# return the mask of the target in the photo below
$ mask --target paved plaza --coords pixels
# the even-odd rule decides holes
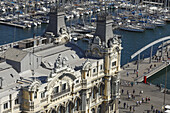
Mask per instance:
[[[120,113],[162,113],[163,111],[162,107],[164,104],[164,96],[163,89],[162,89],[159,87],[148,83],[146,84],[143,83],[143,79],[145,75],[146,76],[149,77],[153,75],[164,68],[168,65],[167,61],[169,62],[168,58],[166,56],[167,51],[164,51],[163,56],[162,58],[158,57],[156,57],[160,55],[159,49],[156,55],[152,57],[152,61],[150,63],[150,58],[140,59],[137,72],[137,61],[135,61],[128,63],[122,67],[122,69],[120,73],[121,77],[121,85],[120,89],[121,95],[119,103],[119,107]],[[170,93],[167,93],[165,96],[165,101],[166,105],[170,105]],[[147,98],[147,103],[146,101]]]

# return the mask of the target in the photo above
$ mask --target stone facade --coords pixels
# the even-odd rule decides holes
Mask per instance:
[[[30,69],[23,72],[17,73],[13,68],[6,64],[8,68],[3,68],[6,70],[10,69],[8,75],[12,77],[12,85],[7,85],[0,90],[0,103],[0,112],[3,113],[11,112],[14,113],[18,112],[31,113],[119,113],[118,107],[119,89],[119,77],[121,49],[121,42],[120,37],[113,34],[112,30],[112,22],[106,14],[102,20],[98,20],[96,33],[93,38],[89,46],[88,50],[85,52],[77,45],[70,42],[65,43],[65,45],[51,46],[47,46],[44,50],[42,45],[40,50],[37,46],[35,53],[31,53],[41,58],[41,64],[34,70],[34,74]],[[15,71],[15,75],[10,74],[11,70]],[[1,81],[8,81],[8,80],[0,76],[3,80]],[[102,31],[101,34],[98,32]],[[2,73],[1,69],[0,73]]]

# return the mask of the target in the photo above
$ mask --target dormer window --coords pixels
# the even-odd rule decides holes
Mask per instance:
[[[100,65],[100,70],[104,69],[103,68],[103,65]]]
[[[37,97],[37,92],[34,92],[34,99],[38,98]]]
[[[116,66],[116,61],[112,62],[112,67],[115,66]]]
[[[95,67],[93,70],[93,73],[97,72],[96,71]]]
[[[59,86],[58,86],[54,88],[54,93],[58,93],[59,91]]]
[[[9,75],[13,78],[14,77],[13,74],[11,74]]]
[[[62,90],[65,90],[66,88],[66,83],[62,85]]]
[[[4,104],[4,109],[8,109],[8,102]]]
[[[19,98],[15,99],[15,105],[18,104],[19,104],[19,99],[17,99]]]
[[[41,94],[41,98],[44,98],[45,96],[45,92],[42,92]]]

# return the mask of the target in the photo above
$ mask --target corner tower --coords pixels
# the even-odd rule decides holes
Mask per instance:
[[[57,37],[61,35],[62,33],[62,29],[66,29],[65,21],[64,18],[65,14],[62,9],[64,9],[60,7],[60,9],[57,4],[56,2],[56,6],[50,9],[49,18],[49,24],[46,30],[46,32],[51,32]]]
[[[104,12],[100,14],[99,13],[96,25],[96,31],[92,41],[89,46],[88,52],[87,56],[88,55],[95,59],[103,59],[103,63],[104,67],[103,69],[104,71],[104,75],[102,78],[104,85],[104,93],[102,97],[103,99],[103,101],[101,105],[102,106],[101,111],[103,113],[110,113],[110,111],[117,113],[119,112],[118,107],[119,90],[119,85],[120,81],[119,77],[120,65],[121,47],[121,37],[118,35],[113,34],[113,30],[112,25],[113,22],[111,17],[108,13]]]
[[[108,40],[112,38],[113,38],[114,34],[113,36],[112,25],[113,21],[111,17],[108,13],[104,12],[106,13],[102,13],[98,15],[97,21],[97,25],[96,29],[95,36],[98,36],[101,40],[101,42],[106,44],[107,47],[108,43]]]

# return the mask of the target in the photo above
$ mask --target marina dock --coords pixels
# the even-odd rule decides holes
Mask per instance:
[[[11,26],[21,28],[25,29],[27,27],[24,25],[20,25],[8,22],[6,22],[0,21],[0,24]]]

